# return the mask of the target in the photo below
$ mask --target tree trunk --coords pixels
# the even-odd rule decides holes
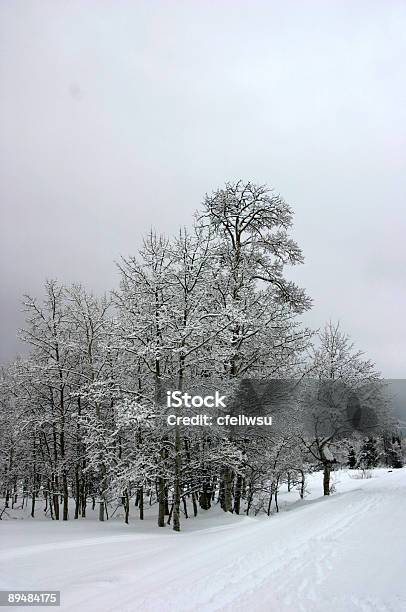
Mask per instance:
[[[34,518],[35,514],[35,509],[36,495],[35,484],[32,492],[32,496],[31,513],[31,517]]]
[[[251,484],[248,489],[247,506],[246,510],[246,514],[248,517],[250,510],[251,506],[253,497],[253,492],[251,486]]]
[[[196,495],[193,491],[192,496],[192,501],[194,517],[196,517],[198,513],[198,509],[196,501]]]
[[[139,518],[140,520],[144,520],[144,492],[143,487],[140,487],[138,491],[139,499]]]
[[[32,489],[32,498],[31,513],[31,517],[34,518],[35,512],[36,490],[37,483],[36,464],[36,449],[35,438],[34,436],[33,443],[33,450],[32,454],[33,462],[33,468]]]
[[[53,506],[52,497],[50,493],[49,494],[49,507],[51,519],[54,520],[54,515]]]
[[[167,486],[166,485],[164,490],[165,492],[165,516],[167,516],[170,514],[169,503],[169,490]],[[172,509],[171,510],[172,512]]]
[[[129,499],[128,490],[126,490],[123,497],[123,503],[125,511],[125,523],[128,524],[129,524],[129,510],[130,506]]]
[[[273,492],[274,488],[272,483],[271,485],[271,491],[268,505],[267,514],[269,516],[270,516],[271,510],[271,506],[273,498]]]
[[[179,428],[176,424],[175,429],[175,473],[174,486],[173,509],[173,530],[180,531],[180,511],[181,489],[180,479],[181,473],[181,456],[180,458],[181,446]]]
[[[65,471],[64,470],[62,478],[63,494],[63,521],[67,521],[68,519],[68,489],[67,476]]]
[[[226,512],[233,512],[232,503],[232,474],[231,469],[227,467],[224,472],[224,505],[223,510]]]
[[[87,495],[87,489],[83,478],[82,477],[81,494],[81,514],[82,518],[86,518]]]
[[[104,511],[105,509],[104,500],[100,500],[99,503],[99,521],[104,521]]]
[[[330,477],[331,467],[329,462],[325,462],[323,465],[323,488],[324,496],[330,495]]]
[[[242,491],[243,477],[239,474],[237,475],[235,491],[234,504],[234,511],[238,516],[240,512],[241,499]]]
[[[15,504],[17,504],[18,495],[17,488],[17,479],[15,479],[14,486],[13,502],[12,502],[14,507]]]
[[[277,513],[279,513],[278,498],[279,480],[279,475],[277,478],[275,489],[275,505]]]
[[[210,494],[208,490],[207,482],[205,481],[204,481],[202,486],[202,490],[199,495],[199,504],[201,508],[201,509],[206,510],[210,509],[211,505]]]
[[[159,502],[158,521],[158,527],[165,527],[165,482],[163,478],[159,476],[158,483],[158,498]]]
[[[187,507],[187,503],[186,496],[182,496],[183,505],[184,513],[186,519],[189,518],[188,513]]]
[[[305,475],[303,470],[301,470],[300,473],[301,474],[300,489],[299,494],[301,499],[305,498],[304,497],[305,487]]]
[[[52,481],[53,496],[52,494],[53,504],[54,510],[55,520],[59,520],[59,498],[58,493],[59,483],[58,478],[55,474]]]
[[[81,498],[80,491],[79,469],[79,466],[75,466],[75,508],[74,519],[79,519],[80,503],[80,496]]]

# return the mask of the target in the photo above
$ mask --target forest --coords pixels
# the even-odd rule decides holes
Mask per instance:
[[[150,230],[136,255],[121,258],[117,265],[119,281],[115,290],[98,297],[79,284],[68,286],[56,280],[46,281],[43,296],[24,296],[25,324],[19,335],[28,348],[22,356],[2,367],[0,382],[0,518],[6,518],[11,509],[25,506],[34,519],[40,513],[55,521],[85,518],[90,508],[97,510],[100,521],[108,520],[119,507],[125,522],[130,521],[130,506],[135,507],[140,521],[146,511],[155,513],[157,525],[180,531],[182,523],[218,505],[225,512],[250,515],[278,513],[278,493],[282,485],[297,489],[299,499],[306,495],[306,477],[320,470],[320,486],[326,496],[334,492],[330,473],[341,466],[359,470],[365,478],[372,467],[402,468],[404,448],[385,395],[385,382],[372,361],[359,350],[338,323],[329,321],[313,331],[303,323],[303,315],[312,305],[311,296],[289,279],[289,268],[304,264],[303,252],[292,237],[293,211],[283,198],[266,186],[240,181],[227,184],[206,196],[187,229],[183,226],[173,238]],[[284,407],[278,426],[240,431],[227,426],[199,427],[166,424],[166,390],[188,391],[224,390],[238,399],[242,381],[256,390],[251,402],[260,401],[267,381],[294,381],[299,390]]]

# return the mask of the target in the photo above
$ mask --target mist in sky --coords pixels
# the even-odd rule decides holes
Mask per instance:
[[[189,225],[206,192],[239,178],[273,186],[295,210],[294,235],[305,255],[305,264],[288,273],[314,299],[314,307],[302,320],[316,329],[330,318],[341,321],[342,327],[379,367],[385,377],[405,378],[406,314],[406,211],[405,133],[406,121],[406,3],[402,1],[221,1],[121,1],[3,0],[0,4],[0,123],[1,281],[0,288],[1,362],[12,358],[21,348],[16,339],[16,328],[23,326],[22,293],[41,295],[45,278],[57,278],[65,283],[81,282],[97,293],[114,288],[119,281],[114,261],[136,251],[150,226],[172,235],[180,225]]]

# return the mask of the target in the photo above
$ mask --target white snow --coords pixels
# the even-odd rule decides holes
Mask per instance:
[[[205,513],[201,510],[198,519],[183,520],[183,532],[179,534],[155,526],[155,517],[149,517],[142,523],[134,518],[128,527],[117,519],[102,523],[89,519],[59,523],[47,520],[14,519],[0,521],[0,589],[44,589],[61,591],[61,610],[84,611],[197,611],[234,610],[276,612],[338,612],[367,611],[400,612],[406,609],[406,468],[392,472],[382,469],[373,471],[371,480],[353,479],[348,472],[335,472],[337,493],[328,498],[320,497],[321,474],[314,474],[310,480],[311,493],[305,501],[297,501],[297,491],[281,495],[281,511],[278,515],[249,518],[226,515],[217,508]]]

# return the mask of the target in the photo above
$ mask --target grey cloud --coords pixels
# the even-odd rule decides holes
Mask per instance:
[[[39,293],[45,277],[82,282],[100,292],[118,283],[114,263],[121,254],[133,253],[150,225],[172,234],[179,224],[188,224],[205,192],[239,177],[273,185],[295,208],[295,234],[304,251],[307,263],[290,273],[314,297],[314,307],[306,321],[318,328],[328,317],[340,318],[343,326],[377,363],[387,377],[405,377],[400,357],[406,340],[403,321],[406,293],[398,262],[405,262],[405,113],[406,6],[404,2],[306,2],[218,1],[58,2],[13,1],[0,4],[0,76],[3,90],[0,102],[1,288],[1,361],[12,357],[18,349],[14,329],[22,324],[19,301],[23,292]]]

